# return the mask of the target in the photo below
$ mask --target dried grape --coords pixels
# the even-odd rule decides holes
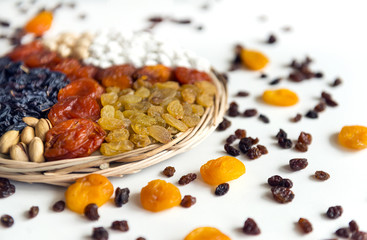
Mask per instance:
[[[171,141],[171,135],[167,129],[161,126],[157,125],[151,125],[153,126],[149,126],[148,129],[149,135],[151,136],[159,142],[164,143],[169,143],[167,142]]]

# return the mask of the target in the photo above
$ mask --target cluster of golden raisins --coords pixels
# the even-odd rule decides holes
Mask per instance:
[[[215,95],[217,90],[214,84],[208,81],[198,81],[193,84],[185,84],[181,85],[177,82],[171,81],[153,83],[146,81],[143,78],[136,81],[132,88],[126,88],[122,90],[117,87],[107,87],[105,92],[101,97],[101,103],[103,107],[101,110],[101,118],[97,121],[101,127],[108,132],[106,139],[107,143],[102,144],[100,151],[103,155],[111,156],[138,148],[144,147],[154,142],[167,143],[172,140],[172,135],[185,131],[197,125],[200,121],[200,117],[204,114],[205,108],[213,105]]]

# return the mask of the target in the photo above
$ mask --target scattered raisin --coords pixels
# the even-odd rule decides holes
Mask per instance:
[[[254,147],[253,147],[249,149],[246,154],[248,155],[246,156],[250,159],[256,159],[260,157],[262,155],[260,150],[258,149],[260,148]]]
[[[223,131],[230,127],[231,126],[231,122],[225,118],[223,118],[223,120],[218,126],[216,130],[219,131]]]
[[[352,240],[366,240],[367,238],[367,233],[365,232],[360,231],[353,233],[351,237]]]
[[[312,232],[313,228],[312,230],[312,224],[309,222],[310,221],[304,218],[300,218],[298,222],[298,224],[304,233],[308,233]]]
[[[92,238],[96,240],[108,240],[109,235],[106,229],[102,227],[96,227],[98,228],[93,228]]]
[[[251,218],[247,218],[247,219],[244,224],[243,229],[242,229],[245,234],[252,235],[259,235],[261,231],[260,231],[259,227],[258,227],[256,222]]]
[[[100,216],[99,217],[98,210],[98,206],[96,204],[92,203],[86,206],[84,210],[84,214],[89,220],[94,221],[98,220]]]
[[[33,218],[37,216],[39,212],[39,207],[37,206],[32,206],[28,212],[28,216],[29,218]]]
[[[315,106],[313,110],[315,110],[313,111],[320,113],[318,112],[323,112],[325,110],[326,106],[327,105],[323,102],[318,103],[316,106]]]
[[[279,138],[278,141],[278,145],[283,148],[286,149],[287,149],[291,148],[293,144],[291,140],[286,138]]]
[[[139,237],[135,240],[146,240],[146,239],[142,237]]]
[[[338,206],[329,207],[326,214],[329,218],[333,219],[337,218],[341,216],[343,212],[343,208],[342,207],[338,205]]]
[[[245,91],[239,91],[236,95],[236,96],[241,97],[245,97],[249,96],[249,92]]]
[[[267,74],[263,73],[261,73],[260,78],[267,78]]]
[[[216,188],[215,191],[215,195],[217,196],[221,196],[226,194],[229,190],[229,184],[227,183],[221,183],[223,184],[219,184]]]
[[[228,115],[232,117],[235,117],[241,114],[240,113],[238,110],[238,104],[235,102],[231,102],[228,110]]]
[[[257,143],[260,141],[258,140],[260,139],[256,138],[249,137],[250,141],[251,139],[252,145],[258,144]]]
[[[15,193],[15,186],[12,184],[10,182],[7,178],[0,178],[0,199],[8,197]]]
[[[237,138],[236,135],[231,135],[226,139],[226,143],[228,144],[232,144]]]
[[[63,200],[59,200],[61,201],[58,201],[54,204],[52,208],[53,210],[53,211],[57,212],[61,212],[64,211],[65,207],[65,202]]]
[[[276,187],[274,186],[279,186],[281,182],[283,179],[282,177],[278,175],[275,175],[268,178],[268,184],[271,186]]]
[[[283,138],[287,138],[287,134],[283,129],[279,129],[279,131],[276,135],[275,137],[278,139]]]
[[[8,227],[7,228],[12,226],[14,224],[14,220],[13,217],[12,217],[9,215],[2,215],[0,219],[1,223],[4,227]]]
[[[350,234],[349,228],[345,227],[341,228],[339,228],[335,233],[338,237],[347,238],[349,238]]]
[[[117,207],[121,207],[128,202],[129,198],[130,190],[127,188],[123,188],[117,187],[115,191],[115,196],[114,200],[115,204]]]
[[[297,142],[295,146],[295,149],[301,152],[306,152],[308,151],[308,147],[307,144],[305,144],[301,142]]]
[[[185,195],[183,199],[181,201],[180,205],[183,207],[188,208],[195,204],[196,202],[196,197],[190,196],[192,195]]]
[[[293,187],[293,182],[289,179],[285,178],[281,180],[278,186],[282,187],[291,188]]]
[[[268,151],[266,147],[262,145],[257,145],[257,147],[261,154],[264,155],[268,153]]]
[[[267,41],[268,44],[272,44],[276,42],[277,40],[274,34],[270,34],[267,40]]]
[[[340,85],[341,83],[342,85],[342,80],[340,78],[336,78],[331,84],[332,87],[335,87]]]
[[[240,151],[232,146],[228,144],[225,144],[224,147],[225,151],[230,155],[232,156],[236,156],[240,155]]]
[[[270,84],[268,85],[274,85],[279,84],[282,79],[283,78],[276,78],[268,83]]]
[[[331,94],[330,94],[326,92],[322,92],[321,96],[325,102],[326,104],[327,105],[331,107],[334,107],[338,105],[338,103],[333,100]]]
[[[302,116],[301,114],[297,113],[295,117],[291,118],[291,121],[294,122],[299,122],[301,120]]]
[[[359,231],[359,227],[355,220],[353,220],[349,222],[349,228],[351,232],[355,232]]]
[[[295,196],[293,192],[289,188],[278,186],[271,188],[271,190],[273,197],[277,202],[282,203],[286,203],[291,202],[294,198]]]
[[[243,154],[244,153],[246,154],[249,149],[250,149],[253,144],[253,140],[252,142],[251,138],[245,137],[247,138],[242,138],[239,143],[239,147]]]
[[[242,129],[237,129],[235,132],[235,136],[239,139],[241,139],[245,137],[246,137],[246,130]]]
[[[312,135],[308,133],[302,132],[301,132],[298,138],[298,142],[304,143],[305,144],[310,145],[312,141]]]
[[[194,173],[190,173],[188,174],[183,176],[179,179],[178,183],[181,185],[185,185],[193,181],[197,178],[197,175]]]
[[[289,161],[289,165],[292,170],[297,171],[303,169],[307,167],[308,163],[307,159],[303,158],[294,158]]]
[[[163,174],[168,177],[172,177],[174,175],[175,171],[176,171],[174,167],[170,166],[166,167],[163,171]]]
[[[116,221],[112,222],[111,229],[116,230],[123,231],[121,232],[126,232],[130,229],[129,228],[128,224],[126,220],[121,220],[123,221]]]
[[[315,74],[314,72],[314,77],[317,78],[321,78],[325,75],[321,72],[316,72]]]
[[[306,114],[305,116],[308,118],[314,119],[318,118],[318,113],[317,112],[313,110],[309,110]]]
[[[251,117],[256,116],[258,112],[257,111],[256,109],[246,109],[243,114],[244,117]]]
[[[324,181],[329,179],[330,177],[330,176],[327,172],[321,171],[316,171],[314,175],[314,176],[316,179]]]
[[[270,121],[268,117],[262,114],[259,115],[259,120],[265,123],[269,123]]]

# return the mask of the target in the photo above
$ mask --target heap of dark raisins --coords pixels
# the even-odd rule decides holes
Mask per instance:
[[[53,71],[43,68],[38,68],[28,69],[23,66],[21,62],[13,62],[7,57],[2,57],[0,60],[0,135],[2,135],[9,130],[22,130],[26,125],[22,120],[23,117],[29,116],[39,118],[43,118],[47,116],[48,111],[57,101],[57,97],[59,90],[67,85],[69,81],[63,73]]]

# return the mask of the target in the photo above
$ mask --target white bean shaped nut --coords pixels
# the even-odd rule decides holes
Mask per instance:
[[[8,154],[11,147],[19,142],[20,137],[19,135],[19,131],[14,130],[10,130],[1,136],[0,141],[0,153],[4,154]]]
[[[29,160],[29,158],[27,154],[27,146],[23,143],[21,142],[17,144],[12,146],[10,149],[10,155],[11,159],[19,161],[28,162]]]
[[[27,145],[28,145],[35,136],[35,132],[33,127],[27,126],[22,130],[20,137],[21,142]]]
[[[28,152],[29,150],[29,157],[30,161],[40,163],[45,161],[43,154],[44,154],[44,147],[43,143],[41,139],[37,137],[36,137],[30,142]]]

